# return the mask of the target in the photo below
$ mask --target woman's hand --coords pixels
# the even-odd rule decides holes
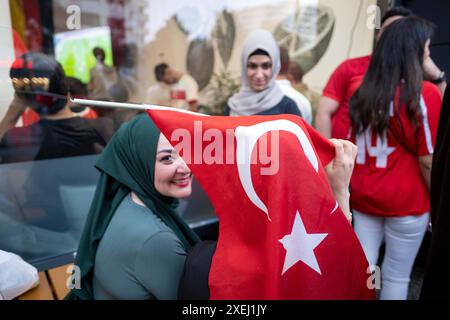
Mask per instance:
[[[350,211],[349,198],[350,198],[349,187],[351,177],[357,152],[357,147],[351,142],[346,140],[330,139],[329,141],[334,144],[336,152],[336,156],[325,168],[327,175],[335,197],[342,211],[343,211],[350,223],[352,219],[352,215]]]

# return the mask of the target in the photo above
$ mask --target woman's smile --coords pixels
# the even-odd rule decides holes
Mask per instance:
[[[183,188],[189,186],[191,182],[191,176],[190,174],[183,177],[175,179],[173,179],[172,183],[181,188]]]

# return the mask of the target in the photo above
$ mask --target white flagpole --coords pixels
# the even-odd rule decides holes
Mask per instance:
[[[76,99],[71,99],[71,103],[72,102],[79,105],[92,106],[112,108],[124,108],[142,110],[161,110],[172,111],[194,115],[199,116],[210,116],[208,115],[199,113],[185,110],[177,109],[177,108],[154,105],[139,104],[123,103],[114,102],[83,99],[79,99],[75,98]]]

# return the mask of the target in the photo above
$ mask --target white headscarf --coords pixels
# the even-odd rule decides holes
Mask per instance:
[[[275,81],[280,69],[280,57],[279,48],[274,38],[271,33],[265,30],[258,29],[251,32],[247,37],[244,43],[241,59],[241,87],[239,92],[235,94],[229,99],[228,104],[230,111],[230,115],[234,116],[243,115],[253,115],[270,109],[276,106],[283,99],[284,95],[281,89]],[[249,85],[249,81],[247,77],[247,64],[249,56],[258,49],[267,51],[272,61],[272,74],[267,88],[259,92],[255,92]]]

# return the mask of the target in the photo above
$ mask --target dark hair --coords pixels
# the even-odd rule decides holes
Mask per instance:
[[[287,75],[288,73],[290,59],[289,54],[289,52],[287,48],[283,46],[281,46],[280,48],[279,46],[280,56],[280,62],[281,66],[279,74],[283,75]]]
[[[10,70],[10,77],[12,81],[14,89],[18,96],[26,100],[35,111],[42,115],[51,114],[55,114],[66,106],[68,90],[66,81],[66,77],[62,67],[54,58],[41,53],[29,52],[21,56],[14,61]]]
[[[88,92],[87,85],[85,84],[80,80],[76,78],[72,77],[67,77],[66,80],[68,91],[72,96],[79,96],[77,95],[87,96]]]
[[[248,57],[250,58],[251,56],[258,55],[263,55],[268,56],[270,57],[269,53],[266,51],[262,49],[257,49],[251,53]]]
[[[93,50],[93,54],[96,58],[99,55],[103,56],[102,57],[102,59],[100,60],[104,61],[106,56],[106,55],[105,51],[101,48],[99,47],[95,47]]]
[[[395,6],[386,12],[383,16],[381,20],[381,24],[384,24],[385,21],[390,18],[395,16],[408,17],[409,17],[413,15],[413,13],[411,10],[401,6]]]
[[[154,72],[156,80],[159,82],[163,81],[163,77],[164,77],[166,71],[169,67],[167,63],[163,63],[156,65],[154,69]]]
[[[118,102],[123,103],[128,102],[129,98],[129,93],[127,88],[123,83],[119,81],[113,85],[108,89],[108,92],[114,102]]]
[[[398,109],[406,107],[408,117],[416,126],[420,117],[418,112],[420,107],[419,101],[422,87],[423,75],[422,66],[426,41],[431,38],[433,31],[433,24],[419,17],[411,16],[394,22],[382,35],[375,49],[368,69],[362,84],[350,99],[350,116],[352,124],[358,134],[370,127],[375,129],[381,135],[388,127],[390,115],[390,104],[398,96]]]
[[[289,64],[288,70],[288,74],[296,81],[299,83],[301,83],[304,75],[304,72],[300,65],[296,62],[295,61],[291,61]]]

